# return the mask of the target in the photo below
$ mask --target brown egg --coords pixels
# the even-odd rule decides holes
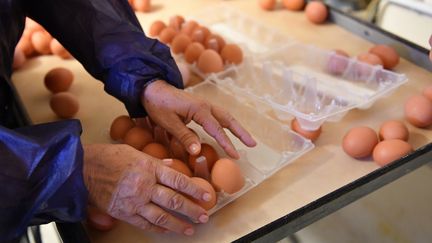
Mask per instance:
[[[384,166],[395,160],[396,160],[408,154],[413,151],[413,150],[412,146],[405,141],[396,139],[392,139],[388,140],[385,140],[378,143],[373,151],[373,158],[376,163],[381,166]]]
[[[210,34],[206,39],[204,43],[204,45],[206,48],[207,49],[212,49],[219,53],[224,47],[225,45],[226,44],[224,39],[220,36],[215,34]]]
[[[305,11],[306,16],[308,19],[310,21],[315,24],[320,24],[325,22],[327,18],[328,14],[328,12],[327,8],[323,2],[317,1],[312,1],[307,4]]]
[[[215,163],[211,172],[211,182],[214,187],[217,191],[223,191],[229,194],[232,194],[241,190],[245,184],[245,179],[239,167],[236,163],[231,160],[226,158],[222,158]]]
[[[275,8],[276,4],[276,0],[259,0],[258,3],[260,7],[264,10],[268,10],[266,11],[273,10]]]
[[[405,118],[413,125],[417,127],[422,128],[427,127],[432,124],[432,101],[422,95],[414,95],[406,101],[404,110],[405,114]]]
[[[87,210],[87,221],[90,227],[97,230],[102,231],[108,231],[114,228],[116,221],[113,217],[95,207],[91,206],[89,206]]]
[[[162,30],[166,28],[166,24],[162,21],[158,20],[152,23],[150,27],[149,34],[150,36],[154,37],[158,36],[161,32]]]
[[[206,143],[202,143],[201,146],[201,150],[199,154],[194,156],[193,155],[189,155],[189,166],[191,169],[193,171],[195,167],[197,157],[204,156],[207,160],[207,165],[209,169],[210,172],[213,167],[214,163],[219,159],[219,157],[215,149],[210,145]]]
[[[114,119],[111,125],[110,130],[110,137],[114,140],[118,141],[123,139],[127,132],[135,126],[135,122],[128,116],[125,115],[121,115]]]
[[[425,88],[423,90],[422,94],[431,101],[432,101],[432,85],[430,85]]]
[[[23,66],[23,65],[26,61],[26,57],[24,53],[21,49],[16,48],[14,52],[14,57],[12,66],[14,70],[18,69]]]
[[[177,33],[173,28],[169,27],[167,27],[160,32],[159,39],[162,43],[167,44],[171,43],[171,42],[176,35]]]
[[[189,168],[183,161],[176,159],[164,159],[163,161],[164,165],[165,165],[189,177],[193,176],[192,175],[192,171]]]
[[[243,60],[243,53],[241,49],[238,45],[234,44],[226,44],[222,50],[221,52],[221,56],[224,61],[229,64],[231,63],[236,64],[240,64]]]
[[[215,190],[211,184],[209,182],[202,178],[198,177],[191,177],[191,179],[194,183],[202,188],[206,191],[210,193],[211,197],[211,200],[208,202],[201,200],[196,199],[189,196],[187,197],[197,204],[206,210],[209,210],[215,206],[217,202],[217,196]]]
[[[134,0],[133,3],[134,7],[133,5],[135,11],[144,12],[150,12],[151,10],[151,1],[149,0]]]
[[[285,8],[289,10],[296,11],[302,10],[303,9],[305,5],[305,1],[303,0],[283,0],[282,2]]]
[[[145,146],[153,141],[151,133],[144,129],[139,127],[132,127],[126,134],[123,139],[124,143],[129,145],[133,147],[138,150],[142,150]]]
[[[371,155],[375,146],[378,142],[378,137],[376,133],[373,129],[363,126],[359,126],[361,127],[356,127],[349,130],[347,134],[344,136],[342,146],[344,151],[350,156],[357,159],[363,158]]]
[[[171,46],[173,53],[177,54],[185,52],[186,49],[191,43],[192,42],[189,36],[183,33],[179,33],[181,34],[176,35],[172,41]]]
[[[34,50],[34,48],[31,42],[31,41],[30,37],[25,37],[23,36],[19,41],[17,44],[16,49],[20,49],[26,56],[29,56],[33,54]]]
[[[379,65],[383,66],[383,62],[382,61],[377,55],[370,53],[363,53],[359,55],[358,54],[357,58],[359,61],[370,64],[371,65]]]
[[[52,39],[52,38],[47,32],[43,31],[37,31],[33,33],[31,37],[31,41],[34,48],[37,52],[44,55],[51,54],[50,43]]]
[[[192,20],[190,20],[186,22],[182,25],[181,32],[182,33],[184,33],[188,35],[192,35],[193,31],[198,27],[199,27],[199,25],[196,21]]]
[[[394,120],[390,120],[392,121],[387,121],[381,125],[379,132],[379,138],[382,140],[397,139],[401,140],[408,141],[409,135],[409,133],[407,127],[400,121]]]
[[[197,42],[195,42],[191,44],[186,48],[184,55],[186,62],[190,63],[191,64],[197,61],[202,52],[206,49],[204,47],[201,43]]]
[[[50,100],[50,106],[51,108],[58,117],[67,119],[75,116],[79,109],[79,104],[78,100],[73,94],[66,92],[60,92],[53,95]]]
[[[182,26],[185,21],[185,20],[182,16],[178,15],[174,15],[176,16],[172,16],[169,20],[169,25],[167,26],[169,26],[176,30],[176,31],[180,31],[180,30]]]
[[[337,75],[342,75],[345,71],[348,66],[349,62],[349,60],[345,58],[349,58],[349,54],[342,50],[337,49],[333,51],[335,52],[331,54],[330,53],[329,59],[327,63],[327,71],[332,74]]]
[[[53,93],[63,92],[69,90],[74,78],[73,73],[69,70],[65,68],[60,67],[52,69],[45,75],[44,80],[45,87]]]
[[[216,51],[209,49],[207,49],[202,52],[198,60],[197,67],[204,73],[214,73],[218,72],[223,71],[224,67],[222,58]]]
[[[192,34],[191,33],[191,38],[193,42],[197,42],[204,43],[204,42],[207,38],[207,37],[211,35],[211,33],[209,29],[203,26],[198,26],[200,27],[195,28]]]
[[[293,119],[291,122],[291,129],[299,134],[304,137],[311,140],[312,141],[314,141],[320,136],[321,132],[321,126],[318,130],[314,131],[309,131],[302,129],[300,125],[297,120],[298,119]]]
[[[150,143],[146,145],[145,145],[142,151],[147,154],[153,157],[160,159],[168,158],[169,156],[168,151],[162,144],[156,143]]]
[[[369,50],[369,52],[376,55],[382,60],[384,68],[388,69],[392,69],[393,68],[399,63],[399,59],[400,59],[399,55],[394,48],[391,47],[386,45],[377,45],[375,46]]]
[[[191,74],[190,73],[190,69],[188,65],[184,63],[178,63],[177,65],[181,74],[184,87],[186,87],[188,84],[189,83]]]

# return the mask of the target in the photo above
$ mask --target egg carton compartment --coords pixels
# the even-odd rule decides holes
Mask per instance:
[[[233,90],[229,90],[219,86],[208,80],[185,90],[204,99],[213,104],[224,108],[229,112],[249,131],[257,142],[257,146],[253,148],[249,148],[227,130],[227,134],[240,154],[240,159],[236,161],[240,168],[245,178],[245,186],[239,191],[234,194],[218,193],[218,201],[216,206],[210,210],[210,213],[214,213],[225,205],[239,197],[285,166],[304,154],[314,148],[313,143],[297,134],[292,132],[290,128],[269,117],[257,112],[252,101],[246,104],[242,102],[246,97],[239,97]],[[198,133],[202,141],[212,145],[216,150],[221,158],[228,157],[219,145],[198,125],[191,123],[190,127]]]
[[[385,97],[408,80],[405,75],[386,70],[379,66],[374,66],[360,62],[354,58],[348,58],[338,55],[333,52],[320,49],[316,47],[294,43],[276,52],[254,60],[248,59],[242,66],[229,68],[216,76],[214,82],[264,103],[271,107],[278,118],[283,121],[289,121],[295,116],[304,130],[316,130],[326,121],[338,121],[350,110],[355,108],[368,109],[377,99]]]

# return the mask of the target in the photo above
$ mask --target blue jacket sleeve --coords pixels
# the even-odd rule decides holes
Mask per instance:
[[[124,103],[129,113],[133,117],[146,116],[145,111],[140,102],[140,96],[146,83],[158,79],[164,80],[178,88],[183,88],[181,75],[173,59],[167,46],[154,39],[146,37],[134,13],[126,0],[41,0],[37,1],[31,0],[24,0],[27,14],[42,25],[69,50],[76,59],[81,62],[86,70],[94,77],[104,82],[106,91],[120,100]]]
[[[10,130],[0,126],[0,163],[1,167],[0,174],[0,242],[4,242],[18,237],[24,233],[28,225],[47,223],[52,221],[75,222],[84,219],[88,193],[83,182],[83,152],[80,140],[81,126],[77,120],[70,120]]]

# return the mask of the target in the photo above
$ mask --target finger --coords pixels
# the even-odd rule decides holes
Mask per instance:
[[[252,137],[248,131],[242,127],[238,121],[228,112],[219,107],[215,106],[212,106],[212,113],[222,126],[227,128],[238,138],[246,145],[250,147],[252,147],[256,146],[256,142]]]
[[[194,114],[193,120],[200,124],[209,135],[213,137],[229,156],[233,158],[238,159],[239,157],[238,153],[235,148],[228,136],[226,134],[223,128],[210,112],[206,110],[201,110]]]
[[[161,208],[151,203],[142,206],[137,209],[137,213],[141,216],[147,220],[152,224],[158,227],[164,228],[175,232],[181,234],[190,235],[194,235],[194,230],[192,225],[186,222],[175,217]]]
[[[164,186],[160,185],[156,185],[153,189],[151,195],[151,201],[158,205],[186,216],[190,218],[193,222],[206,223],[208,220],[208,216],[205,210],[185,197],[185,196]]]
[[[140,215],[131,215],[133,216],[129,216],[126,218],[120,219],[134,226],[146,231],[150,231],[158,233],[163,233],[167,231],[167,229],[165,229],[159,226],[157,226],[151,223]]]
[[[190,196],[197,199],[206,201],[207,202],[211,200],[211,194],[193,182],[189,177],[166,166],[161,165],[156,167],[156,177],[159,183],[167,186],[186,195]]]

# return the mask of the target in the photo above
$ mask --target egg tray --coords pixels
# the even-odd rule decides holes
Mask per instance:
[[[259,108],[261,113],[273,111],[277,118],[284,122],[296,117],[301,127],[306,130],[316,130],[326,121],[338,121],[350,110],[355,108],[367,109],[377,100],[386,96],[407,81],[407,76],[386,70],[381,66],[373,66],[359,61],[354,58],[349,58],[338,55],[334,52],[321,49],[313,46],[296,43],[291,44],[279,50],[259,58],[246,60],[241,66],[231,67],[213,77],[212,81],[233,90],[239,95],[245,96],[256,101],[255,106]]]
[[[231,202],[259,184],[267,178],[275,173],[283,167],[314,148],[313,143],[297,134],[292,132],[290,128],[269,117],[258,112],[253,102],[249,102],[242,97],[238,97],[234,91],[226,89],[208,80],[194,86],[186,89],[186,91],[204,99],[213,104],[223,107],[231,113],[252,135],[257,142],[257,146],[253,148],[247,147],[228,131],[225,131],[237,149],[240,155],[240,159],[236,161],[245,177],[245,186],[239,191],[232,195],[222,192],[218,192],[218,200],[216,206],[208,212],[212,214],[227,204]],[[211,145],[215,148],[221,158],[228,157],[224,151],[216,143],[198,124],[193,123],[189,126],[198,133],[202,141]]]

